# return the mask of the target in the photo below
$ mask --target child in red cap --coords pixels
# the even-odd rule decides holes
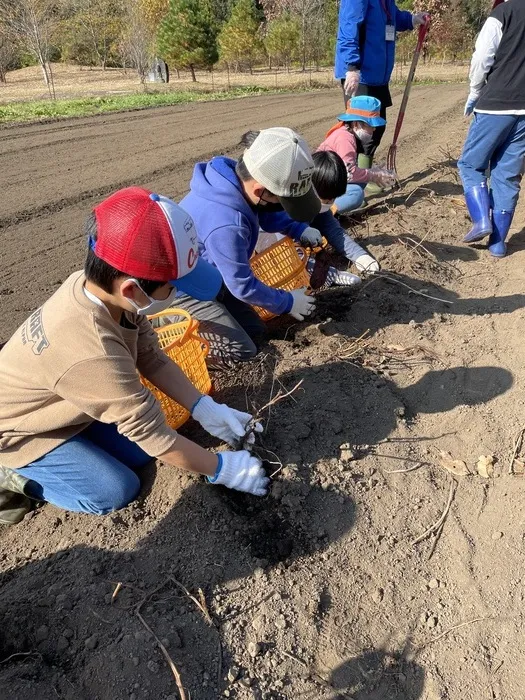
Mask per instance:
[[[220,273],[198,256],[197,238],[192,218],[173,201],[136,186],[118,191],[96,207],[87,224],[89,247],[84,271],[75,273],[20,327],[0,352],[0,523],[18,522],[28,510],[28,498],[47,501],[68,510],[99,514],[122,508],[135,498],[141,485],[137,473],[152,458],[158,457],[167,464],[204,474],[214,483],[263,496],[268,483],[259,460],[246,451],[211,453],[169,428],[158,402],[140,381],[139,373],[189,411],[205,430],[233,446],[243,437],[253,417],[201,395],[180,369],[160,350],[155,333],[146,316],[171,306],[178,290],[201,299],[214,299],[221,285]]]

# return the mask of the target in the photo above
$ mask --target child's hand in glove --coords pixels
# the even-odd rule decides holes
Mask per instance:
[[[233,452],[225,452],[219,453],[219,463],[214,477],[208,477],[209,481],[214,484],[227,486],[226,487],[260,496],[267,495],[269,480],[262,466],[261,460],[251,454],[247,450]]]
[[[224,404],[218,404],[209,396],[203,395],[192,408],[192,416],[208,433],[225,441],[231,446],[235,446],[244,438],[253,421],[253,417],[249,414],[231,408]],[[255,433],[262,432],[264,427],[259,423],[255,423],[250,433],[246,438],[246,442],[250,444],[255,441]]]

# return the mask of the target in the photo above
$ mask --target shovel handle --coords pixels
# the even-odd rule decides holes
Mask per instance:
[[[415,73],[422,48],[430,27],[430,16],[427,21],[419,27],[418,40],[411,64],[399,112],[396,123],[392,145],[396,146],[403,122],[406,109]]]

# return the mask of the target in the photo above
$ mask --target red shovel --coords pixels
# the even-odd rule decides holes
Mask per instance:
[[[387,168],[396,174],[396,160],[397,144],[404,118],[409,97],[417,65],[422,48],[430,27],[430,15],[426,22],[419,27],[419,31],[418,40],[410,68],[401,104],[396,122],[393,140],[392,144],[389,149],[387,157]]]

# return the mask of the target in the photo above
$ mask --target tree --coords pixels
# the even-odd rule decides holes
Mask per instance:
[[[5,26],[0,23],[0,82],[5,83],[6,81],[6,75],[8,71],[13,69],[17,66],[18,52],[14,42],[13,42],[9,33]]]
[[[54,84],[50,60],[52,46],[51,39],[59,20],[57,5],[53,0],[12,0],[0,0],[0,18],[12,42],[29,53],[39,64],[51,98],[55,98]]]
[[[231,16],[220,32],[218,40],[220,52],[220,58],[228,64],[235,63],[237,70],[244,61],[248,63],[251,73],[253,62],[261,52],[263,47],[259,34],[261,23],[260,17],[253,0],[237,0],[232,10]]]
[[[284,15],[269,22],[265,44],[266,50],[270,57],[283,64],[289,70],[290,64],[292,60],[299,52],[301,33],[300,23],[298,19],[289,15]]]
[[[460,4],[467,26],[469,26],[473,33],[476,34],[480,31],[492,7],[492,0],[460,0]]]
[[[326,54],[328,43],[326,33],[326,19],[330,9],[331,0],[261,0],[266,19],[270,22],[283,16],[290,15],[298,19],[300,31],[300,54],[302,69],[306,70],[307,62],[313,59],[318,63],[321,53]]]
[[[117,56],[117,46],[123,30],[124,9],[120,0],[70,0],[68,7],[70,16],[63,21],[61,28],[63,57],[75,60],[84,65],[99,65],[105,70],[108,62],[115,61]]]
[[[170,0],[169,11],[160,24],[158,35],[158,46],[159,52],[164,59],[178,68],[186,68],[190,70],[193,81],[196,83],[195,68],[208,68],[218,61],[217,40],[217,27],[213,17],[209,0]]]
[[[127,10],[125,20],[125,30],[121,40],[121,52],[125,65],[131,65],[137,72],[140,82],[144,83],[150,67],[153,57],[152,52],[153,42],[154,38],[148,29],[147,23],[144,19],[142,12],[142,5],[141,0],[126,0],[127,4]]]
[[[439,33],[434,34],[433,43],[441,54],[443,63],[448,53],[454,62],[460,56],[464,56],[472,46],[473,32],[466,22],[462,10],[461,6],[457,6],[444,15],[441,19]]]
[[[161,22],[168,12],[169,6],[169,0],[141,0],[141,13],[151,34],[155,36],[157,33]]]

